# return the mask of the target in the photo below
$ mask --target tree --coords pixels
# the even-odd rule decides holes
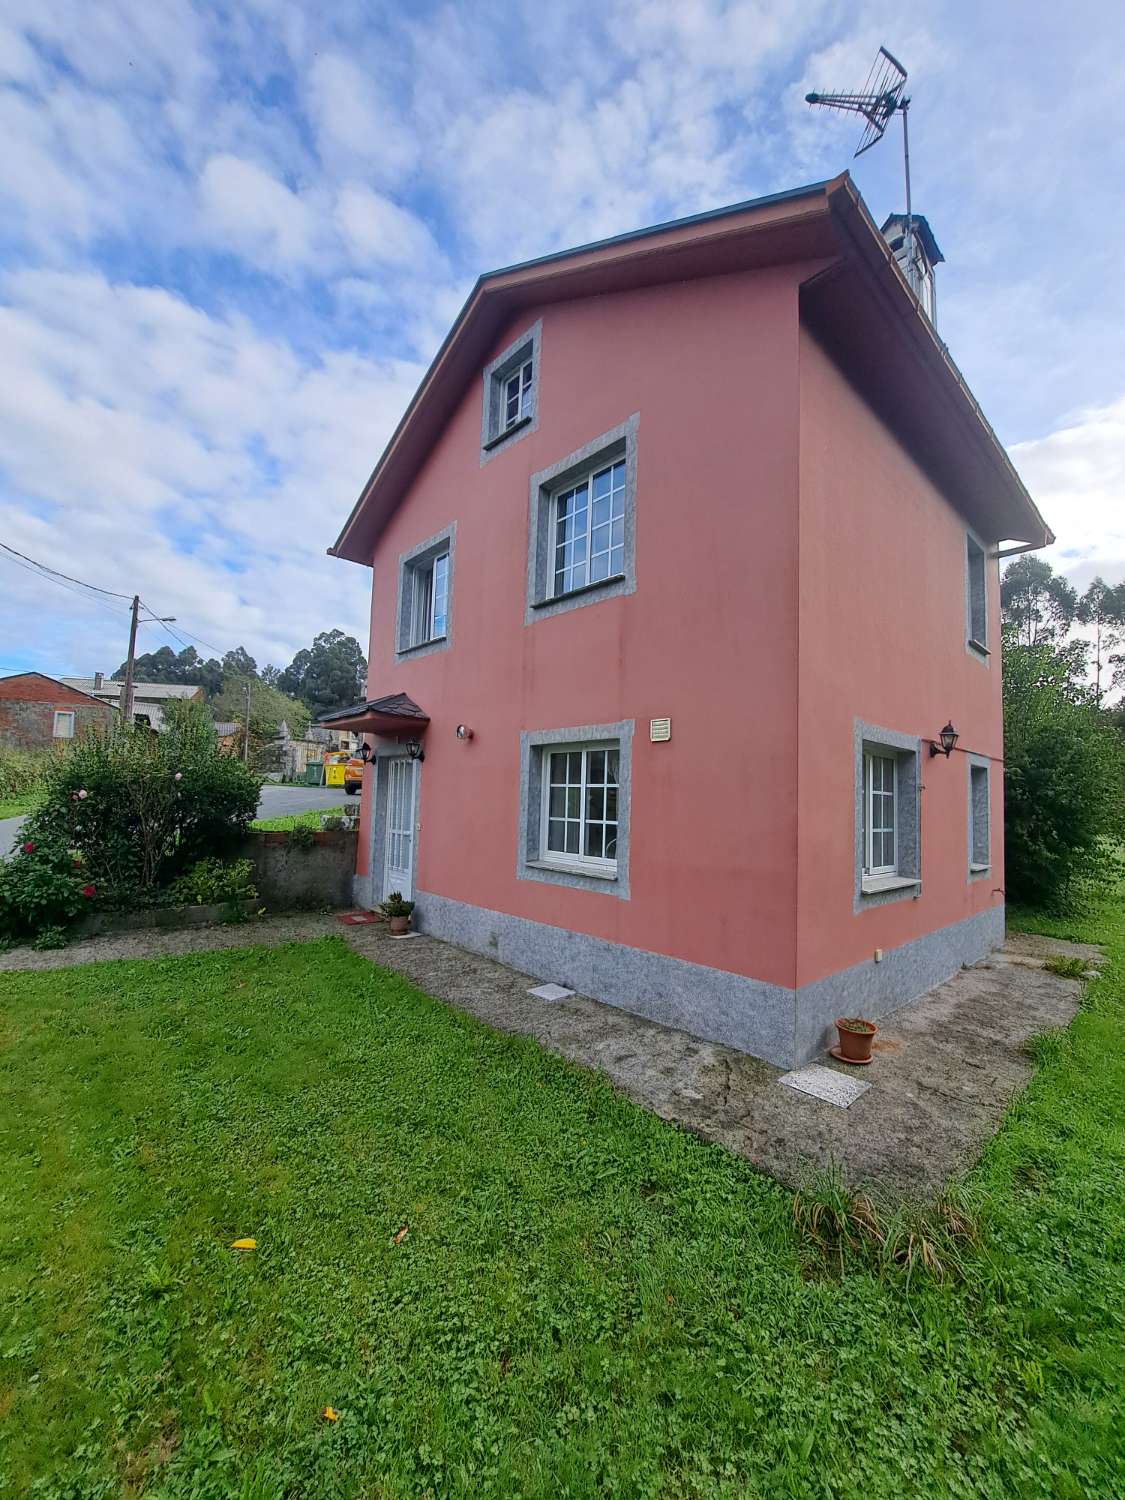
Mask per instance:
[[[278,679],[278,686],[284,692],[302,700],[314,714],[350,705],[363,694],[367,664],[357,640],[336,629],[318,634],[310,647],[299,652]]]
[[[1091,583],[1078,602],[1076,617],[1079,622],[1092,630],[1094,634],[1090,647],[1093,660],[1095,705],[1101,707],[1103,695],[1103,673],[1123,659],[1116,654],[1125,641],[1125,584],[1109,587],[1099,575]]]
[[[1028,646],[1009,625],[1004,638],[1005,815],[1006,887],[1010,899],[1057,910],[1073,904],[1119,872],[1114,845],[1125,833],[1125,745],[1108,716],[1098,709],[1071,652],[1048,642]]]
[[[211,707],[217,721],[235,722],[244,729],[246,721],[246,688],[250,688],[250,760],[253,765],[266,769],[264,753],[278,738],[281,724],[285,721],[293,738],[304,738],[310,719],[309,711],[303,703],[286,695],[255,677],[231,677],[225,679],[222,690]]]
[[[1001,605],[1004,622],[1013,628],[1019,642],[1029,647],[1053,643],[1065,637],[1074,619],[1078,606],[1077,593],[1065,578],[1055,574],[1049,563],[1039,558],[1025,555],[1010,563],[1001,580]]]
[[[242,646],[239,646],[225,653],[222,659],[222,668],[224,679],[229,676],[254,678],[258,675],[256,662]]]

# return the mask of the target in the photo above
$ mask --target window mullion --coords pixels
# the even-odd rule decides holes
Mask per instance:
[[[579,817],[579,843],[578,856],[580,860],[584,860],[586,856],[586,823],[588,750],[583,750],[581,756],[581,771]]]

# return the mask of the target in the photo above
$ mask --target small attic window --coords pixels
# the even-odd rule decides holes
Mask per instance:
[[[484,377],[481,443],[481,462],[486,462],[495,453],[537,425],[539,379],[541,322],[537,322],[486,367]]]

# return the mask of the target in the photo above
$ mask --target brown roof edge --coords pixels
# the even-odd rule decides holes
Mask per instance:
[[[902,320],[923,357],[946,383],[947,393],[959,405],[976,434],[989,448],[1009,494],[1028,515],[1029,529],[1037,535],[1017,538],[1031,543],[1030,551],[1050,545],[1057,539],[1037,507],[1005,449],[934,326],[917,301],[904,274],[848,173],[844,173],[827,186],[829,205],[872,274],[889,290],[897,282],[900,296],[908,299],[913,316]]]
[[[847,177],[846,173],[839,177],[667,222],[485,273],[477,280],[384,449],[328,555],[370,565],[370,555],[355,532],[376,486],[396,457],[419,412],[456,358],[460,346],[480,320],[480,310],[487,301],[496,301],[498,316],[502,315],[504,296],[530,286],[551,284],[586,271],[593,264],[638,261],[693,240],[704,242],[751,229],[758,219],[771,224],[792,213],[789,205],[817,203],[817,213],[827,213],[827,194]]]

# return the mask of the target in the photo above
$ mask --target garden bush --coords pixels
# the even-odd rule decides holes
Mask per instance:
[[[197,862],[190,871],[179,877],[169,889],[169,900],[174,903],[204,905],[224,902],[250,900],[256,897],[257,893],[253,880],[253,862],[246,858],[225,863],[217,858],[206,858]]]
[[[97,887],[90,879],[82,861],[62,840],[46,836],[21,839],[10,859],[0,861],[0,941],[11,942],[60,929],[80,915],[98,895]]]
[[[200,860],[221,855],[242,837],[257,811],[261,780],[240,762],[222,753],[202,705],[177,703],[168,715],[168,728],[159,736],[142,726],[117,725],[105,736],[82,740],[48,769],[42,804],[23,827],[26,839],[76,851],[81,857],[88,877],[111,902],[147,901]]]

